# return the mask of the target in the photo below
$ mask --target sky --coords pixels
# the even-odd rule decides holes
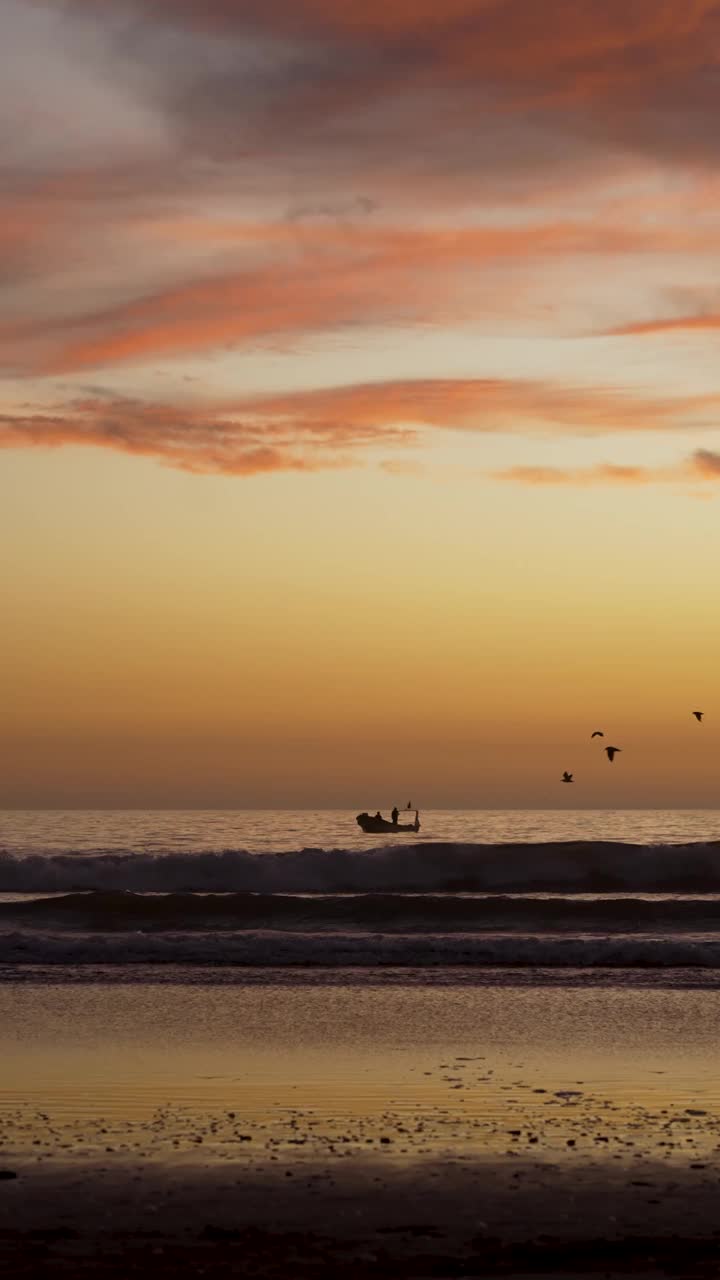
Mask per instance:
[[[0,10],[0,524],[2,718],[0,804],[6,807],[389,807],[410,797],[422,807],[717,807],[720,758],[718,543],[720,510],[720,2],[708,0],[261,0],[5,0]],[[623,748],[611,766],[601,744]]]

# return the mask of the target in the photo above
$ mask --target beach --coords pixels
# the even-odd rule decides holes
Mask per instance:
[[[0,1279],[213,1276],[308,1280],[720,1276],[720,711],[716,566],[720,488],[719,0],[0,0],[0,279],[0,559],[2,566],[0,789]]]
[[[0,863],[0,1252],[8,1274],[363,1276],[713,1275],[720,1269],[717,1204],[720,1181],[720,813],[484,812],[428,812],[419,834],[371,837],[354,830],[352,816],[334,811],[18,813],[5,816]]]
[[[59,1273],[120,1274],[126,1271],[281,1274],[422,1275],[567,1274],[717,1274],[716,1204],[720,1175],[720,1083],[715,1072],[720,1035],[720,996],[710,975],[688,972],[643,979],[641,974],[536,973],[520,979],[502,970],[404,971],[190,970],[25,971],[0,985],[0,1016],[5,1032],[0,1082],[1,1124],[0,1238],[10,1274],[26,1274],[39,1265]]]

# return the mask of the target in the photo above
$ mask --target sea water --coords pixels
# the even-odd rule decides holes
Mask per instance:
[[[350,813],[337,811],[192,811],[6,811],[0,815],[0,961],[6,975],[37,966],[138,966],[383,968],[568,969],[720,970],[720,811],[429,811],[421,814],[421,832],[365,836]]]

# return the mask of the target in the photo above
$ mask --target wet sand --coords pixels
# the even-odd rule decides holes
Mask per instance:
[[[0,987],[3,1051],[0,1075],[0,1261],[11,1275],[31,1274],[33,1268],[61,1274],[350,1275],[717,1275],[720,1271],[720,1082],[716,1068],[720,1023],[720,995],[713,991],[524,989],[512,986],[351,986],[309,976],[306,983],[234,987],[24,983]]]

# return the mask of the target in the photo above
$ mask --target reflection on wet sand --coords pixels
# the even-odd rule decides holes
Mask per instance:
[[[15,990],[13,1030],[0,1070],[0,1136],[5,1180],[0,1198],[0,1238],[11,1262],[32,1257],[27,1241],[52,1238],[55,1264],[69,1269],[86,1250],[111,1274],[113,1249],[137,1249],[151,1233],[155,1247],[168,1269],[180,1242],[206,1274],[252,1263],[258,1275],[308,1274],[324,1260],[359,1275],[514,1274],[518,1267],[576,1275],[592,1258],[605,1257],[605,1275],[653,1269],[647,1258],[694,1260],[701,1274],[713,1274],[716,1190],[720,1179],[720,1084],[715,1070],[718,996],[714,991],[402,988],[366,991],[312,984],[303,988],[24,986]]]

